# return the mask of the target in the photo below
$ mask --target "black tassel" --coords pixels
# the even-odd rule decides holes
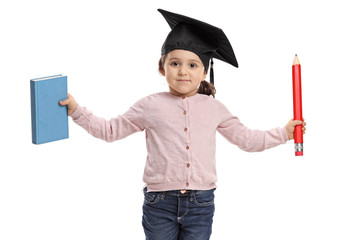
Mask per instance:
[[[211,58],[210,73],[210,83],[214,85],[214,74],[213,65],[214,63],[212,58]]]

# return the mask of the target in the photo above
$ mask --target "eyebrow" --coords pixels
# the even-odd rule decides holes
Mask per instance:
[[[190,61],[192,61],[196,62],[201,63],[201,61],[194,59],[190,59]]]

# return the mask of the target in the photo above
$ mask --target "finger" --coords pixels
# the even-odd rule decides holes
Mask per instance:
[[[290,125],[293,127],[297,126],[302,124],[302,121],[298,120],[295,120],[291,121]]]
[[[68,105],[70,102],[70,100],[68,99],[58,102],[62,105]]]

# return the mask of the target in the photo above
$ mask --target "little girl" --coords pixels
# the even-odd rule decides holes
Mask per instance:
[[[165,77],[169,87],[169,92],[163,92],[150,95],[138,101],[125,113],[108,121],[94,115],[84,107],[78,105],[74,98],[69,94],[67,99],[59,103],[68,106],[68,113],[76,123],[88,131],[91,135],[109,142],[124,138],[133,133],[145,130],[148,154],[143,179],[146,184],[144,189],[143,224],[146,239],[165,240],[190,239],[202,240],[210,238],[214,211],[214,192],[217,179],[215,165],[215,137],[217,131],[229,141],[245,151],[261,151],[284,143],[293,138],[294,127],[303,123],[303,132],[305,132],[305,122],[290,120],[284,128],[277,128],[267,131],[251,130],[247,128],[220,102],[214,99],[215,90],[214,85],[205,81],[209,66],[210,59],[217,58],[237,67],[237,62],[230,44],[224,33],[218,28],[191,18],[160,10],[172,29],[162,48],[162,56],[159,62],[159,71]],[[210,69],[211,80],[213,83],[213,75]]]

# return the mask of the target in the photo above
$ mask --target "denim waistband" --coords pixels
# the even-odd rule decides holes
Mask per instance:
[[[173,190],[169,191],[157,192],[155,193],[160,193],[164,195],[175,196],[191,196],[204,194],[212,191],[212,192],[216,190],[216,188],[212,188],[214,189],[206,190],[186,190],[186,192],[185,193],[181,193],[182,190]],[[147,192],[147,188],[145,186],[144,191],[145,192]]]

